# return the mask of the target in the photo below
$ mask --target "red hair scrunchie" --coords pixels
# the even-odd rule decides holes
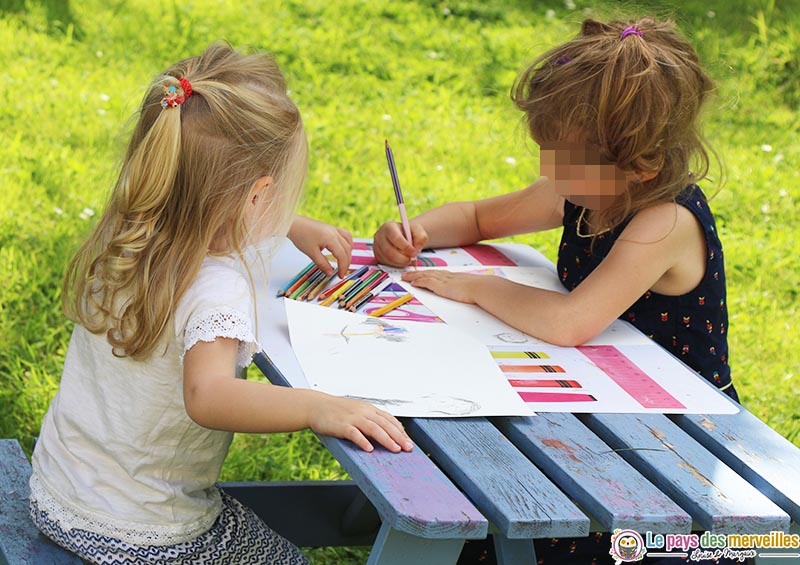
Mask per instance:
[[[192,94],[193,90],[190,82],[182,76],[178,80],[183,91],[183,95],[179,95],[175,86],[164,87],[164,92],[165,96],[161,99],[161,104],[162,108],[173,108],[178,106],[181,104]]]
[[[181,77],[177,79],[181,85],[182,89],[183,89],[185,98],[187,98],[192,94],[193,90],[191,84],[188,79],[184,78],[185,77]]]

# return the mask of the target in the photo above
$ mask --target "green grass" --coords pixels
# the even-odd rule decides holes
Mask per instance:
[[[0,275],[0,436],[19,437],[29,453],[43,414],[56,389],[71,328],[59,311],[59,284],[67,260],[102,209],[125,141],[123,125],[134,111],[150,78],[175,60],[196,54],[215,38],[273,53],[289,79],[293,96],[303,113],[312,149],[308,184],[302,207],[303,213],[349,228],[356,236],[370,236],[381,221],[396,216],[383,155],[383,138],[390,138],[401,171],[408,209],[412,214],[451,200],[491,196],[524,186],[536,177],[538,165],[507,92],[517,72],[544,49],[574,34],[583,16],[620,16],[617,1],[535,3],[510,0],[325,1],[134,1],[0,0]],[[731,364],[744,405],[800,446],[800,341],[797,330],[800,251],[795,223],[799,215],[800,2],[697,0],[687,2],[624,3],[624,13],[672,14],[695,45],[719,87],[707,116],[707,135],[724,160],[727,180],[713,202],[726,251],[729,286]],[[222,479],[341,478],[342,471],[309,432],[268,436],[237,436]],[[314,562],[360,563],[366,559],[364,550],[312,551]],[[555,258],[556,232],[516,238]]]

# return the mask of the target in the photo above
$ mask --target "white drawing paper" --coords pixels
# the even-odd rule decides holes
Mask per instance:
[[[291,343],[310,388],[336,395],[357,398],[371,403],[397,416],[434,417],[485,416],[494,415],[531,415],[532,411],[512,389],[485,347],[454,327],[442,324],[385,320],[309,303],[284,299]]]

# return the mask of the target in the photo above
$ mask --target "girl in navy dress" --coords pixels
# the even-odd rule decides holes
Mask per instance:
[[[522,72],[512,90],[512,100],[523,113],[531,136],[540,148],[541,177],[526,189],[479,201],[449,203],[419,215],[411,221],[412,244],[407,241],[398,223],[385,222],[374,235],[374,253],[381,263],[405,267],[423,247],[465,246],[479,241],[556,228],[562,228],[557,269],[568,294],[524,286],[499,277],[426,270],[405,272],[403,279],[448,298],[477,305],[517,329],[556,345],[577,346],[596,336],[618,317],[631,323],[733,399],[738,400],[731,381],[727,342],[728,322],[724,263],[721,243],[707,197],[698,185],[708,172],[709,154],[698,127],[702,107],[714,87],[689,44],[670,22],[647,17],[636,21],[585,21],[577,37],[548,51]],[[571,539],[537,544],[537,553],[544,563],[608,562],[608,537],[587,541],[587,552]]]

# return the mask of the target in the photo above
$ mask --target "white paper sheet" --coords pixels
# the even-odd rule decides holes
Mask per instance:
[[[458,303],[417,287],[411,291],[426,306],[449,325],[459,328],[490,349],[508,381],[535,412],[605,413],[688,413],[729,414],[738,412],[738,407],[725,396],[714,390],[704,379],[627,323],[617,319],[599,335],[580,347],[557,347],[513,328],[476,306]],[[454,267],[446,270],[500,276],[525,285],[566,293],[552,269],[536,267]],[[508,356],[510,352],[527,352],[523,357]]]
[[[509,415],[531,415],[532,411],[512,389],[486,348],[479,342],[455,328],[444,324],[384,320],[341,310],[287,299],[285,305],[291,344],[310,387],[335,395],[352,397],[367,401],[397,416],[436,416],[443,417]]]

